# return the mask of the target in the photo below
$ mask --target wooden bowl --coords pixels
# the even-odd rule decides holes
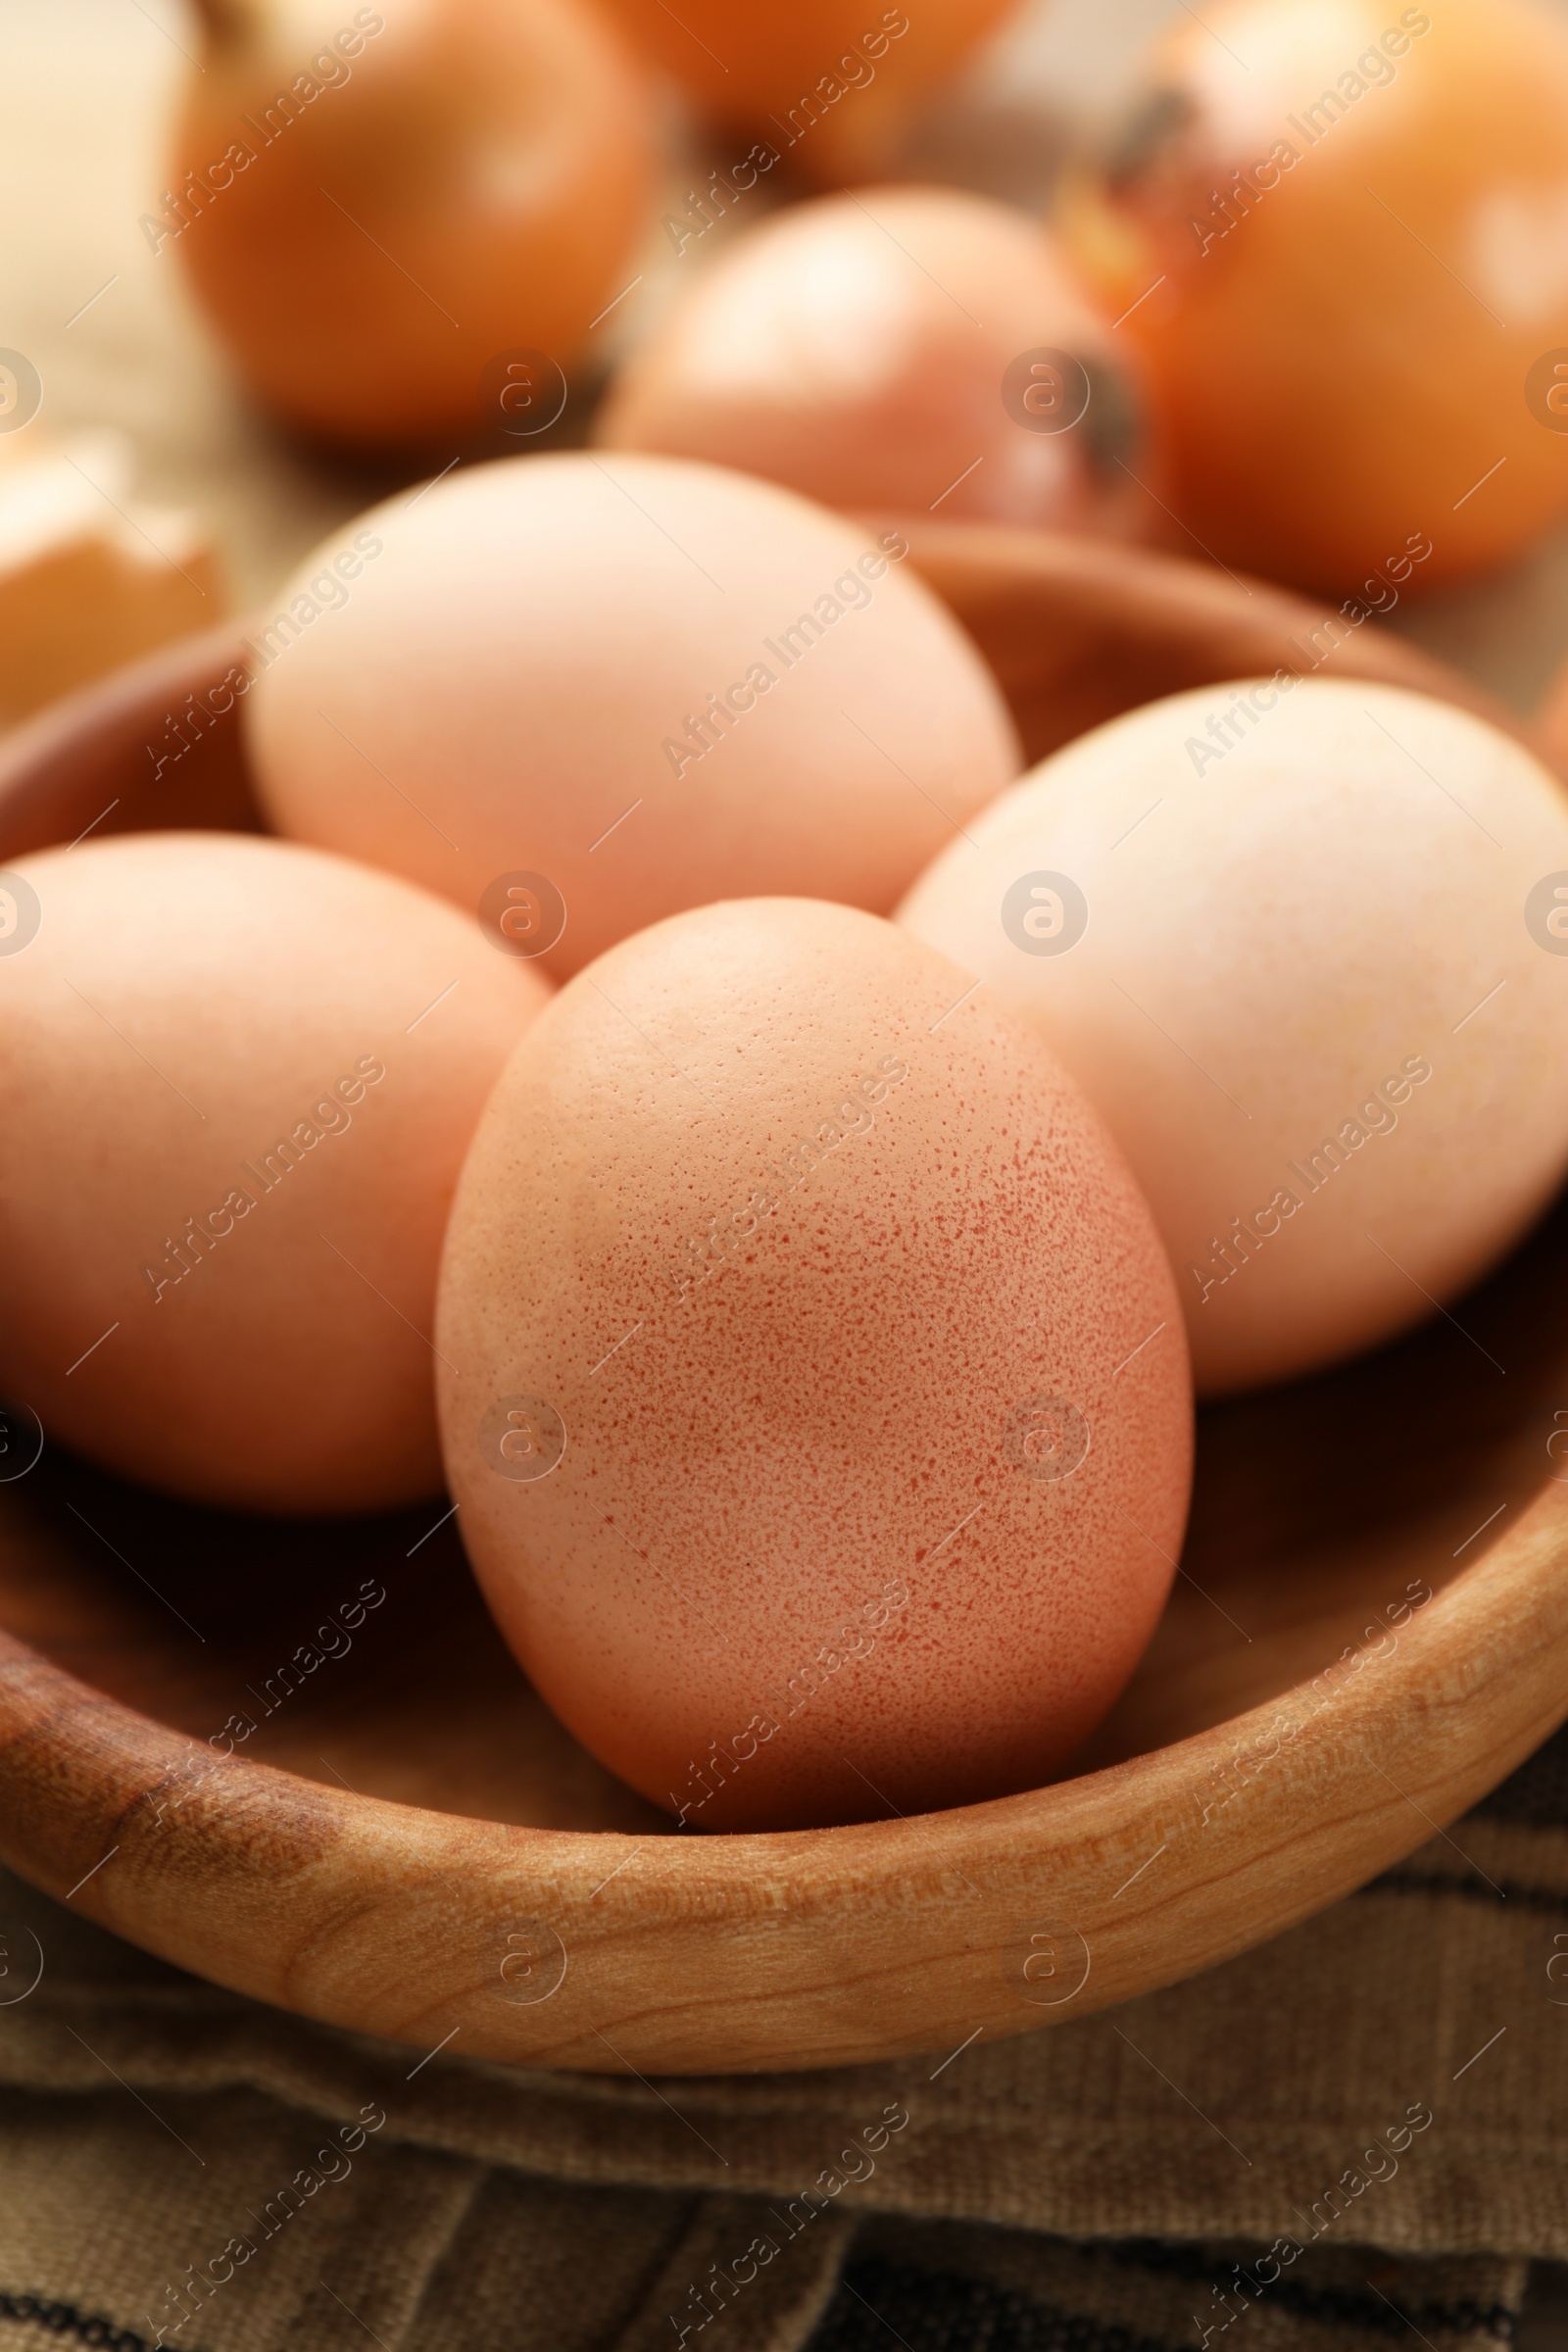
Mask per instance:
[[[1168,1611],[1132,1685],[1066,1781],[1015,1797],[925,1816],[777,1836],[680,1834],[581,1751],[524,1685],[484,1613],[440,1502],[400,1518],[287,1526],[183,1507],[61,1456],[14,1410],[0,1471],[0,1857],[39,1886],[168,1960],[289,2009],[421,2047],[585,2070],[684,2073],[812,2067],[958,2045],[1084,2015],[1230,1957],[1333,1901],[1428,1839],[1519,1763],[1568,1712],[1568,1214],[1559,1209],[1486,1286],[1398,1344],[1325,1376],[1204,1410],[1192,1531]],[[1033,754],[1152,693],[1309,662],[1319,612],[1274,590],[1164,559],[1021,534],[927,525],[909,531],[915,564],[948,595],[999,667]],[[190,751],[154,772],[170,720],[246,658],[237,629],[188,642],[57,707],[0,751],[0,860],[46,841],[171,822],[253,823],[234,710],[192,728]],[[1345,635],[1329,668],[1418,685],[1485,710],[1484,696],[1367,625]]]
[[[1538,710],[1535,723],[1538,745],[1544,757],[1562,773],[1568,774],[1568,661],[1564,661],[1551,681]]]

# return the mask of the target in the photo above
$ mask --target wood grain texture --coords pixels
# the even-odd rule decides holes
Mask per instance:
[[[6,1862],[58,1897],[94,1870],[75,1901],[105,1926],[220,1983],[323,2020],[429,2047],[455,2034],[467,2054],[603,2071],[711,2072],[816,2066],[955,2046],[976,2032],[1010,2034],[1115,2003],[1241,1951],[1333,1900],[1422,1842],[1531,1751],[1568,1706],[1568,1504],[1554,1488],[1504,1539],[1402,1629],[1397,1647],[1365,1665],[1337,1702],[1299,1701],[1299,1734],[1234,1800],[1203,1817],[1230,1755],[1275,1724],[1275,1702],[1149,1755],[1031,1794],[916,1819],[792,1835],[693,1838],[511,1827],[348,1793],[241,1758],[192,1770],[189,1743],[0,1637],[0,1732]]]
[[[258,1522],[170,1502],[57,1452],[0,1492],[0,1858],[72,1906],[186,1968],[302,2013],[424,2047],[598,2071],[714,2072],[844,2063],[1027,2031],[1120,2001],[1242,1951],[1363,1883],[1457,1816],[1568,1715],[1568,1212],[1559,1207],[1485,1286],[1396,1344],[1330,1374],[1204,1410],[1192,1529],[1166,1617],[1125,1696],[1061,1783],[982,1806],[812,1833],[718,1838],[683,1833],[606,1774],[540,1705],[498,1639],[440,1510],[341,1524]],[[964,526],[910,545],[1001,666],[1026,729],[1061,726],[1072,674],[1102,702],[1271,665],[1235,660],[1245,589],[1164,560],[995,534],[1003,596],[985,566],[985,535]],[[145,739],[175,700],[227,668],[237,640],[213,636],[90,690],[39,720],[0,762],[0,858],[72,834],[117,797],[104,823],[253,822],[234,725],[210,730],[178,789],[160,801],[147,785]]]

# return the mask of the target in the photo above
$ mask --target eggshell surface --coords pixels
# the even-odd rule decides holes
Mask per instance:
[[[968,192],[891,185],[790,207],[734,240],[687,288],[626,366],[602,413],[600,439],[612,446],[706,458],[777,480],[829,506],[1071,530],[1134,530],[1160,514],[1139,486],[1138,409],[1108,325],[1077,287],[1044,227],[1021,212]]]
[[[447,895],[488,922],[509,887],[535,893],[545,968],[562,977],[653,919],[729,895],[804,892],[887,911],[955,828],[1018,773],[1017,741],[998,689],[967,637],[888,545],[780,489],[712,467],[643,456],[567,454],[460,469],[416,497],[392,502],[317,553],[282,599],[284,618],[244,708],[261,797],[278,830],[389,867]],[[331,578],[333,550],[383,542],[348,595],[314,612],[311,581]]]
[[[1043,1045],[946,961],[883,921],[839,906],[775,900],[721,905],[673,918],[615,949],[561,992],[514,1055],[479,1125],[453,1209],[436,1318],[444,1457],[469,1555],[505,1636],[551,1706],[623,1779],[696,1828],[789,1827],[954,1804],[1032,1785],[1067,1758],[1130,1674],[1163,1603],[1184,1525],[1191,1465],[1190,1373],[1169,1270],[1139,1192],[1090,1105]]]
[[[1053,1046],[1101,1108],[1148,1195],[1177,1271],[1200,1391],[1235,1389],[1305,1370],[1380,1341],[1429,1313],[1492,1263],[1544,1203],[1568,1162],[1568,808],[1558,785],[1521,745],[1467,712],[1401,689],[1283,674],[1196,691],[1131,712],[1055,754],[967,829],[971,840],[939,859],[900,909],[901,924],[987,982]]]
[[[500,955],[444,903],[392,878],[297,846],[236,835],[149,833],[23,858],[0,882],[0,1392],[31,1407],[55,1440],[134,1478],[211,1503],[288,1512],[368,1510],[412,1500],[441,1484],[429,1339],[441,1237],[461,1159],[490,1086],[549,990],[530,967]]]

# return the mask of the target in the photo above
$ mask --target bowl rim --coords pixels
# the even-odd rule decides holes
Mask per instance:
[[[1404,1857],[1490,1790],[1568,1715],[1568,1483],[1545,1478],[1528,1510],[1394,1633],[1381,1623],[1315,1677],[1202,1732],[1046,1788],[906,1819],[784,1833],[670,1836],[525,1829],[338,1790],[249,1757],[213,1751],[76,1678],[0,1627],[0,1859],[44,1891],[177,1966],[320,2022],[461,2054],[588,2072],[720,2073],[844,2065],[1011,2034],[1090,2014],[1223,1961],[1310,1915]],[[0,747],[0,827],[15,809],[29,828],[81,751],[121,757],[177,686],[228,670],[245,641],[243,618],[160,650],[52,705]],[[1061,550],[1010,529],[997,538],[997,561],[1060,576]],[[1147,589],[1180,576],[1181,559],[1115,550]],[[950,547],[967,563],[984,552],[980,526],[963,525]],[[1236,1801],[1213,1802],[1213,1787],[1229,1772]],[[1085,557],[1103,575],[1107,550]]]
[[[0,1630],[0,1859],[35,1886],[152,1953],[235,1990],[331,2025],[425,2047],[461,2040],[462,2055],[594,2073],[711,2074],[849,2065],[1012,2035],[1115,2005],[1231,1958],[1353,1890],[1442,1831],[1533,1751],[1568,1715],[1568,1483],[1550,1479],[1510,1530],[1395,1629],[1381,1622],[1317,1675],[1202,1733],[1046,1788],[913,1817],[813,1830],[676,1836],[518,1828],[335,1789],[252,1758],[212,1752],[71,1675]],[[1227,1772],[1244,1784],[1216,1802]]]

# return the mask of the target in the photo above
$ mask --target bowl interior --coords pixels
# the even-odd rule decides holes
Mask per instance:
[[[673,1824],[590,1759],[531,1691],[485,1613],[442,1499],[399,1517],[306,1524],[241,1518],[186,1506],[118,1481],[49,1446],[25,1477],[4,1472],[28,1454],[24,1421],[13,1416],[0,1459],[0,1625],[87,1684],[197,1740],[232,1737],[241,1752],[330,1786],[482,1819],[535,1827],[673,1834]],[[1218,1725],[1318,1672],[1415,1584],[1435,1590],[1471,1563],[1558,1464],[1549,1447],[1559,1427],[1568,1449],[1568,1211],[1559,1206],[1486,1285],[1396,1345],[1322,1377],[1203,1410],[1192,1527],[1167,1611],[1131,1686],[1070,1769],[1080,1775]],[[1196,565],[1037,537],[926,527],[910,533],[914,560],[949,597],[999,669],[1032,752],[1147,695],[1269,667],[1309,639],[1313,609],[1275,591],[1233,586]],[[247,657],[236,628],[172,648],[43,715],[0,749],[0,858],[80,832],[169,824],[252,825],[234,698],[214,691]],[[1336,648],[1331,664],[1486,702],[1436,664],[1367,631]]]
[[[90,1686],[201,1741],[227,1734],[243,1753],[327,1785],[467,1816],[535,1827],[673,1834],[674,1825],[589,1758],[530,1690],[488,1619],[441,1499],[413,1512],[367,1520],[295,1522],[240,1517],[188,1506],[123,1483],[47,1446],[34,1470],[0,1487],[0,1624]],[[1167,1610],[1131,1686],[1070,1769],[1072,1776],[1157,1748],[1225,1721],[1320,1671],[1414,1586],[1436,1591],[1475,1559],[1559,1465],[1568,1452],[1568,1205],[1559,1205],[1508,1263],[1466,1298],[1379,1353],[1302,1383],[1203,1408],[1192,1527]]]

